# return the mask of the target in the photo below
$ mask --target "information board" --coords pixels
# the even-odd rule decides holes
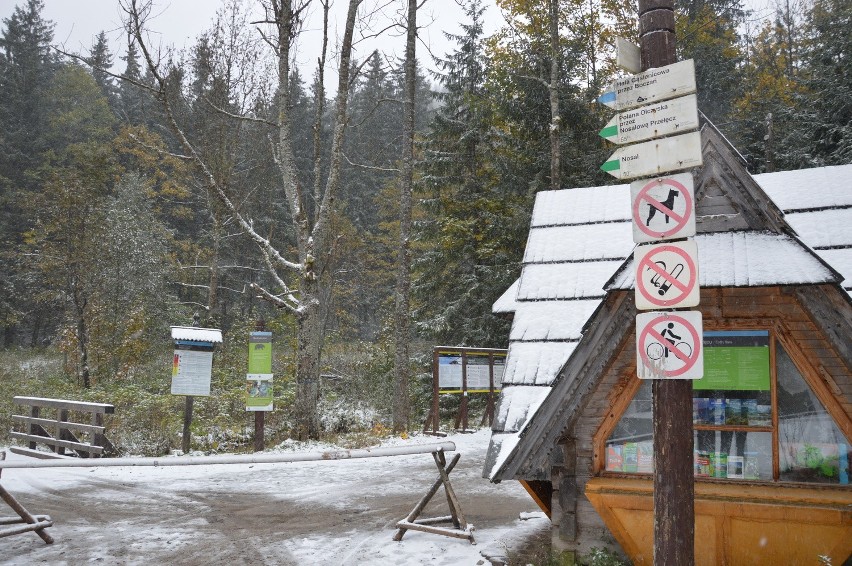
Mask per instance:
[[[770,384],[769,331],[707,331],[703,335],[704,353],[704,377],[693,382],[693,389],[698,390],[720,390],[769,391]]]
[[[490,385],[490,371],[489,354],[483,353],[468,353],[463,357],[460,352],[445,351],[438,354],[438,385],[440,390],[445,393],[450,392],[461,392],[463,388],[463,361],[466,361],[467,392],[488,392]],[[493,368],[494,390],[500,390],[505,367],[505,354],[496,352],[493,356]]]
[[[203,351],[178,349],[174,351],[171,389],[171,393],[177,395],[200,396],[209,396],[212,370],[213,351]]]
[[[272,373],[272,333],[263,331],[250,332],[248,351],[248,373],[253,374],[267,374]]]
[[[250,373],[246,375],[246,411],[271,411],[274,409],[273,402],[273,374],[254,374]]]

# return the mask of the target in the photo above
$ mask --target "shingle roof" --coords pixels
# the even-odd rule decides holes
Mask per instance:
[[[629,200],[629,184],[540,192],[536,198],[521,276],[494,305],[494,312],[514,312],[504,383],[483,476],[494,480],[515,449],[527,424],[547,397],[553,383],[582,338],[582,330],[602,302],[608,281],[611,289],[633,288],[632,262],[625,262],[633,250]],[[852,295],[852,165],[756,175],[753,179],[785,214],[785,221],[799,236],[751,230],[698,234],[695,239],[699,247],[699,282],[704,287],[827,283],[845,276],[844,288]]]

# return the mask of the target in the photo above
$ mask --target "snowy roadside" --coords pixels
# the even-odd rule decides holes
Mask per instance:
[[[431,454],[350,460],[272,464],[207,465],[186,467],[4,470],[0,482],[32,512],[52,515],[56,525],[49,530],[57,543],[47,546],[32,533],[0,539],[0,560],[10,564],[106,562],[124,564],[159,562],[186,564],[258,563],[263,564],[423,564],[442,565],[489,564],[482,555],[504,555],[550,527],[542,513],[520,521],[519,513],[538,510],[521,486],[514,482],[495,485],[480,477],[490,431],[484,429],[474,434],[456,434],[448,437],[463,456],[450,478],[468,522],[474,525],[477,544],[409,530],[400,543],[392,541],[395,523],[406,515],[438,476]],[[446,500],[440,491],[423,513],[424,518],[447,514]],[[382,445],[425,444],[436,439],[417,435],[405,440],[393,438]],[[339,447],[304,443],[296,447],[284,446],[277,450],[321,451]]]

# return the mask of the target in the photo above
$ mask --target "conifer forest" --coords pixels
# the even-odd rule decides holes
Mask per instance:
[[[458,0],[465,17],[443,33],[453,46],[444,54],[426,51],[417,35],[428,22],[418,1],[373,2],[349,0],[345,25],[326,26],[320,58],[310,66],[293,64],[309,8],[322,22],[323,0],[225,0],[206,30],[181,50],[164,47],[153,36],[152,4],[143,0],[116,0],[123,12],[123,47],[116,50],[104,31],[79,53],[59,45],[41,0],[17,0],[17,7],[0,24],[0,375],[0,435],[8,431],[12,395],[29,395],[115,403],[113,440],[127,453],[155,455],[179,446],[183,398],[169,394],[172,347],[170,325],[221,328],[225,340],[215,351],[211,397],[197,398],[193,447],[210,451],[251,445],[245,399],[247,335],[261,324],[274,335],[275,410],[267,415],[267,440],[422,429],[430,401],[432,346],[507,347],[509,322],[491,313],[491,306],[518,276],[534,197],[538,191],[614,183],[599,167],[613,150],[598,134],[612,113],[595,100],[620,71],[615,64],[615,36],[638,42],[636,6],[632,0]],[[852,159],[852,3],[847,0],[774,0],[774,8],[757,13],[739,0],[676,0],[678,57],[695,59],[699,109],[744,156],[752,173],[851,163]],[[353,49],[369,17],[381,19],[394,54]],[[484,10],[501,15],[497,32],[485,34]]]

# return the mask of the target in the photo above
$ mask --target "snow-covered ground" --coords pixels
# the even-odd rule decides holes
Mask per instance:
[[[394,542],[395,523],[406,516],[439,475],[431,454],[316,462],[191,466],[144,468],[64,468],[3,471],[0,481],[32,514],[50,514],[56,523],[48,531],[57,541],[47,546],[33,532],[0,539],[0,562],[12,564],[76,564],[87,563],[130,564],[222,564],[461,565],[490,564],[486,557],[507,555],[534,538],[546,538],[549,522],[537,507],[517,482],[493,484],[480,477],[490,430],[448,436],[463,456],[450,477],[467,521],[475,526],[476,546],[464,540],[408,530],[401,542]],[[440,489],[420,518],[448,515],[446,499]],[[415,436],[407,440],[395,439],[385,444],[417,444],[435,442],[433,437]],[[328,446],[308,445],[297,449],[314,451]],[[9,516],[13,513],[1,503],[0,515]],[[8,453],[7,459],[24,458]]]

